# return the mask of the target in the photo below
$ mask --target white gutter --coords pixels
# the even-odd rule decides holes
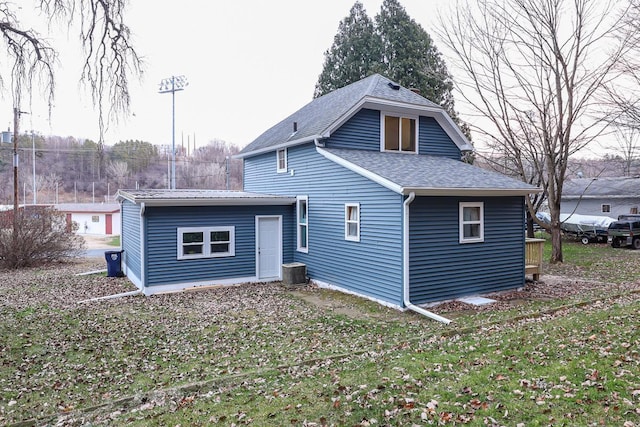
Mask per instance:
[[[417,306],[416,306],[410,302],[409,289],[409,210],[409,206],[415,198],[415,193],[411,192],[403,204],[403,301],[406,308],[430,318],[446,324],[451,323],[451,320]]]

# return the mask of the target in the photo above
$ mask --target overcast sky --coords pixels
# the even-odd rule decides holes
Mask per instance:
[[[263,1],[259,0],[185,0],[180,2],[165,0],[133,0],[127,10],[127,21],[134,35],[133,42],[146,64],[142,82],[131,81],[132,115],[108,130],[105,141],[109,146],[121,140],[138,139],[158,144],[171,144],[171,94],[158,94],[160,80],[175,75],[185,75],[190,83],[186,90],[176,93],[176,144],[195,138],[199,147],[214,139],[219,139],[244,147],[264,131],[310,101],[323,64],[325,50],[331,46],[340,21],[347,16],[355,0],[324,0],[320,1],[280,0]],[[98,140],[97,118],[89,96],[78,89],[80,52],[76,33],[60,36],[61,61],[64,68],[57,72],[58,88],[51,123],[46,122],[47,113],[44,106],[33,105],[33,115],[22,117],[21,130],[33,129],[38,133]],[[437,10],[447,4],[447,0],[400,0],[408,14],[433,36]],[[371,19],[379,12],[383,0],[361,0]],[[4,107],[0,112],[8,124],[12,122],[11,106],[5,95]]]

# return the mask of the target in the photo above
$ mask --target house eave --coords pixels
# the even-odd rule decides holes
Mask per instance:
[[[223,197],[165,197],[151,197],[137,196],[128,192],[118,191],[117,200],[127,200],[135,204],[143,204],[147,207],[186,207],[209,206],[283,206],[295,204],[297,199],[284,196],[245,197],[239,196]]]
[[[639,198],[640,195],[563,195],[561,199],[564,200],[599,200],[620,199],[630,199]]]
[[[483,197],[498,196],[502,197],[509,196],[528,196],[529,194],[538,193],[542,191],[541,189],[514,189],[492,188],[440,188],[402,187],[402,195],[408,195],[413,192],[416,196],[444,196]]]
[[[145,199],[136,199],[134,203],[144,202],[147,207],[176,207],[183,206],[187,207],[200,206],[263,206],[286,205],[290,205],[296,202],[295,198],[291,199],[273,198],[275,199],[223,199],[219,200],[213,199],[209,200],[169,199],[157,199],[153,200]]]
[[[301,138],[295,140],[287,141],[274,145],[255,150],[250,151],[245,153],[239,153],[232,156],[232,158],[237,159],[242,159],[266,153],[275,151],[283,148],[287,148],[312,142],[317,139],[321,139],[323,137],[320,135],[313,135]]]

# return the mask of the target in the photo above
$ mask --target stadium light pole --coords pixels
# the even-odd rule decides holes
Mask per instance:
[[[188,84],[186,77],[183,75],[179,76],[173,76],[163,79],[160,83],[159,93],[172,93],[172,153],[171,176],[171,189],[176,189],[176,181],[175,162],[176,158],[175,141],[175,92],[183,90]]]

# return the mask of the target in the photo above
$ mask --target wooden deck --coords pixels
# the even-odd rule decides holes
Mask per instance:
[[[542,264],[544,243],[545,239],[526,238],[525,255],[525,275],[529,274],[533,276],[533,281],[538,281],[540,276],[542,273]]]

